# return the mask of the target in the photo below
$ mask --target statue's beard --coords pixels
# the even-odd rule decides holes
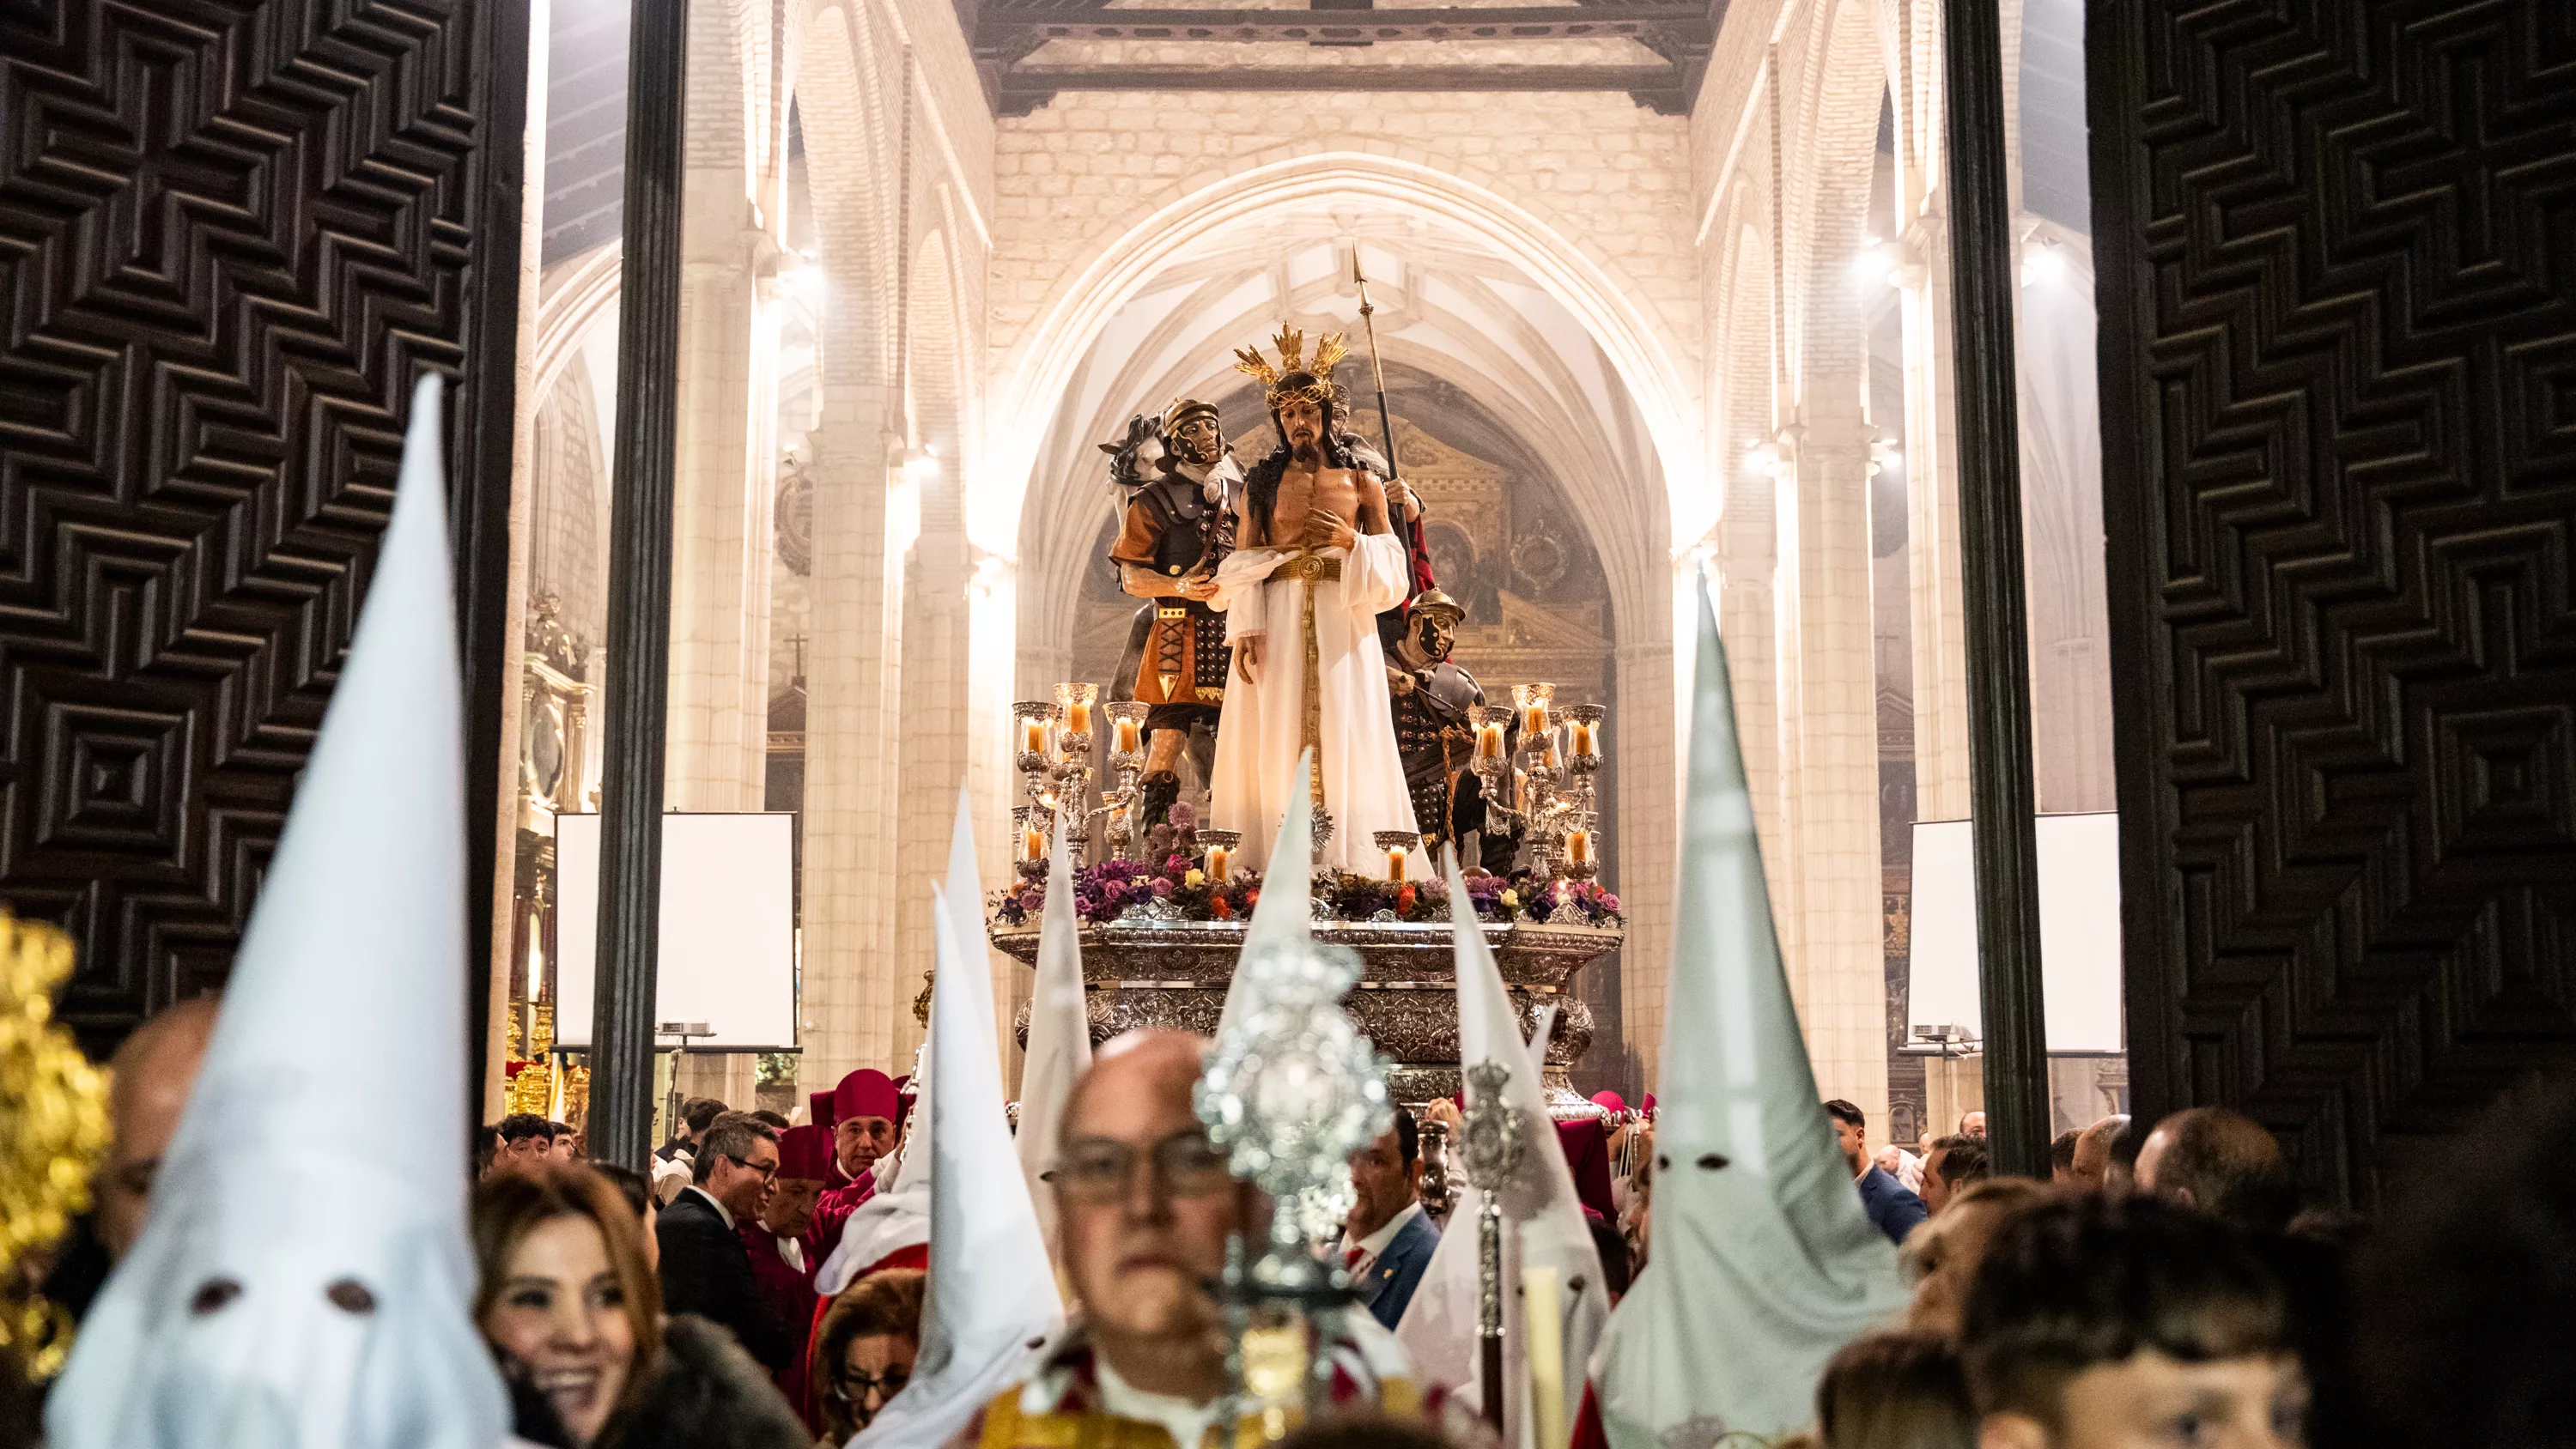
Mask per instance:
[[[1310,469],[1319,467],[1323,460],[1318,437],[1312,434],[1305,434],[1291,440],[1291,458],[1302,467]]]

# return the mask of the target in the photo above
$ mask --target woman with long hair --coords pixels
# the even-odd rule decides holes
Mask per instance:
[[[518,1434],[534,1442],[588,1449],[618,1405],[635,1397],[660,1347],[662,1332],[659,1285],[646,1258],[639,1219],[613,1185],[598,1174],[575,1166],[493,1176],[477,1186],[470,1225],[479,1269],[474,1315],[511,1388]]]
[[[808,1381],[815,1386],[826,1444],[842,1444],[863,1427],[906,1385],[917,1354],[927,1275],[915,1269],[885,1269],[868,1275],[846,1289],[825,1313],[812,1350]]]

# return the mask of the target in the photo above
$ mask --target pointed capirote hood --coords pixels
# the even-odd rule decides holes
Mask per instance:
[[[1091,1062],[1091,1043],[1079,939],[1079,922],[1068,839],[1059,826],[1051,854],[1024,1061],[1016,1151],[1050,1256],[1058,1256],[1053,1193],[1041,1184],[1055,1165],[1062,1114],[1076,1080]]]
[[[849,1216],[838,1244],[817,1271],[816,1288],[823,1295],[837,1294],[859,1275],[898,1251],[925,1245],[931,1241],[933,1176],[930,1137],[938,1079],[936,1019],[913,1083],[917,1089],[904,1140],[893,1163],[879,1162],[878,1191]],[[942,904],[935,907],[959,942],[982,945],[981,892],[968,796],[961,785]],[[982,950],[969,953],[970,965],[989,979]],[[934,974],[933,1013],[938,999]]]
[[[953,919],[958,896],[948,891],[933,914],[937,949],[931,1025],[933,1088],[925,1108],[932,1190],[931,1274],[919,1354],[911,1381],[851,1443],[869,1449],[933,1449],[950,1441],[996,1392],[1025,1375],[1037,1349],[1063,1325],[1063,1310],[1030,1193],[1013,1147],[1001,1086],[991,977],[983,953],[964,950]]]
[[[1296,785],[1259,885],[1258,895],[1238,960],[1253,964],[1263,952],[1284,944],[1294,947],[1311,940],[1313,906],[1312,783],[1315,764],[1312,749],[1301,754]],[[1247,991],[1248,972],[1238,969],[1230,982],[1217,1031],[1220,1039],[1234,1022]]]
[[[1532,1409],[1521,1286],[1526,1268],[1551,1267],[1560,1286],[1560,1382],[1569,1425],[1592,1352],[1609,1314],[1607,1282],[1548,1111],[1538,1062],[1544,1039],[1535,1030],[1527,1041],[1491,950],[1470,913],[1453,926],[1462,1067],[1495,1061],[1510,1072],[1500,1096],[1521,1115],[1522,1154],[1510,1188],[1502,1194],[1505,1242],[1505,1443],[1528,1449],[1563,1449],[1562,1442],[1541,1445]],[[1481,1210],[1481,1193],[1465,1187],[1418,1290],[1397,1330],[1426,1380],[1460,1385],[1470,1399],[1478,1398],[1478,1308],[1481,1292],[1476,1214]],[[1446,861],[1453,912],[1468,899],[1463,874],[1453,854]],[[1481,1093],[1471,1079],[1465,1088],[1472,1111]],[[1553,1020],[1553,1006],[1540,1012],[1540,1032]]]
[[[1769,1438],[1807,1425],[1822,1365],[1846,1342],[1901,1312],[1906,1300],[1893,1247],[1868,1221],[1819,1101],[1772,921],[1722,645],[1703,586],[1674,952],[1667,986],[1649,1264],[1614,1316],[1603,1341],[1595,1396],[1612,1449],[1701,1449],[1730,1432]]]
[[[475,1271],[465,1229],[467,943],[462,709],[440,458],[441,383],[431,375],[416,386],[395,497],[357,628],[242,942],[203,1066],[158,1177],[148,1227],[99,1295],[48,1405],[48,1442],[65,1449],[188,1449],[259,1445],[285,1449],[490,1449],[508,1428],[504,1391],[470,1315]]]

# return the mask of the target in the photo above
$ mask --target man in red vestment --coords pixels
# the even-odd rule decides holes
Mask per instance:
[[[772,1188],[757,1218],[740,1221],[736,1229],[747,1250],[757,1291],[780,1323],[787,1326],[794,1339],[794,1353],[774,1374],[775,1381],[791,1403],[802,1403],[808,1332],[816,1314],[815,1272],[821,1261],[812,1238],[815,1209],[833,1155],[831,1137],[821,1128],[808,1125],[789,1128],[778,1136],[779,1162]]]
[[[823,1192],[815,1208],[812,1235],[816,1264],[837,1248],[847,1218],[877,1190],[872,1168],[876,1161],[892,1152],[899,1141],[902,1106],[895,1081],[875,1069],[858,1069],[844,1076],[831,1095],[833,1158],[831,1163],[845,1178],[843,1185]]]

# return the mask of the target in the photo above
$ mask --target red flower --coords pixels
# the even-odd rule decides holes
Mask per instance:
[[[1399,915],[1410,913],[1415,907],[1417,900],[1417,892],[1413,885],[1407,884],[1398,891],[1396,899],[1396,909]]]
[[[1212,918],[1218,920],[1232,919],[1234,913],[1223,895],[1213,896],[1210,905]]]

